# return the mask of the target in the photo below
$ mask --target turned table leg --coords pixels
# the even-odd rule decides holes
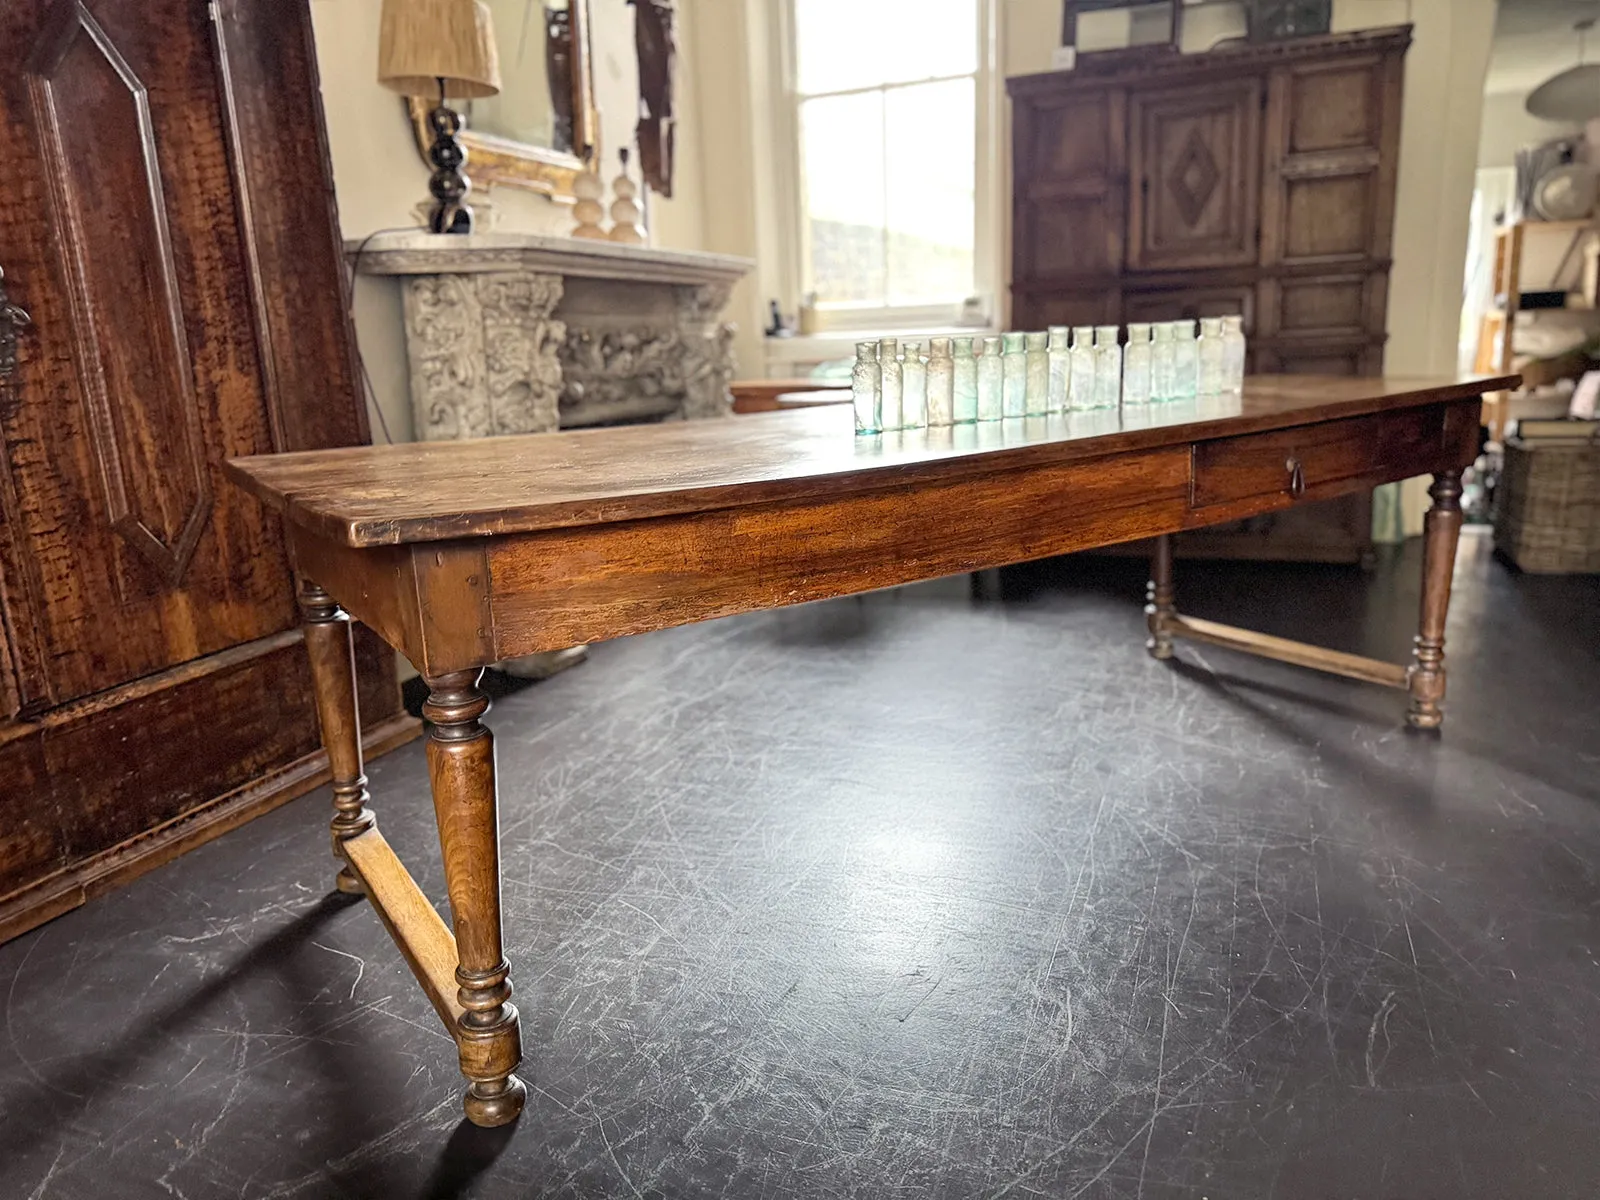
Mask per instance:
[[[304,624],[304,637],[310,660],[318,720],[331,771],[335,814],[331,823],[334,854],[343,859],[342,843],[372,828],[376,821],[367,807],[369,796],[363,762],[351,622],[326,591],[310,580],[301,579],[298,600]],[[346,862],[335,879],[340,892],[359,894],[365,890]]]
[[[1436,475],[1429,492],[1433,502],[1424,522],[1423,579],[1419,629],[1407,681],[1410,698],[1407,720],[1414,728],[1437,729],[1443,720],[1441,705],[1446,689],[1444,645],[1446,621],[1458,539],[1462,521],[1460,499],[1462,491],[1460,472],[1446,472]]]
[[[513,1122],[523,1109],[527,1088],[513,1073],[521,1059],[520,1027],[502,944],[495,766],[492,734],[480,721],[490,702],[478,686],[480,669],[427,677],[430,693],[422,711],[429,722],[427,757],[452,912],[458,959],[456,981],[463,1010],[455,1030],[462,1072],[470,1082],[464,1100],[466,1115],[476,1125],[490,1127]]]
[[[1148,631],[1147,652],[1159,661],[1173,657],[1173,642],[1168,623],[1176,614],[1173,574],[1172,539],[1168,534],[1157,537],[1151,565],[1151,578],[1148,584],[1146,612]]]

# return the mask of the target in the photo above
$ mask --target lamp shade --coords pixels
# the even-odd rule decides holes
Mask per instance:
[[[378,80],[381,84],[404,95],[439,99],[442,79],[444,98],[470,99],[494,96],[501,88],[491,13],[480,0],[384,0],[380,28]]]
[[[1532,116],[1555,121],[1583,122],[1600,115],[1600,64],[1581,64],[1555,75],[1530,93],[1525,102],[1526,109]]]

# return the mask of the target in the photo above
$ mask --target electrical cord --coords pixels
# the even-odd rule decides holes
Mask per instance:
[[[389,233],[419,232],[420,226],[382,228],[370,232],[361,239],[347,264],[348,276],[347,294],[348,298],[347,316],[353,336],[355,332],[354,303],[356,280],[359,274],[360,261],[369,244],[375,237]],[[355,352],[361,375],[364,399],[369,409],[376,417],[386,444],[395,444],[383,411],[376,398],[376,393],[361,345],[359,336],[354,336]]]

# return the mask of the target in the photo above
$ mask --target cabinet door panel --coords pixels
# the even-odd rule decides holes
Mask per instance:
[[[3,498],[16,543],[19,582],[8,599],[27,612],[39,649],[42,671],[22,683],[25,703],[54,705],[286,628],[294,619],[287,564],[273,519],[220,478],[223,458],[274,449],[217,81],[216,51],[207,6],[172,0],[135,5],[107,0],[22,0],[0,22],[0,159],[15,165],[18,186],[0,201],[0,257],[13,298],[33,316],[0,425],[5,443]]]
[[[1130,157],[1138,176],[1130,200],[1129,266],[1135,269],[1155,270],[1251,264],[1257,260],[1257,215],[1262,81],[1254,76],[1234,82],[1135,94],[1129,100]]]
[[[1110,213],[1107,196],[1101,194],[1089,196],[1069,196],[1030,201],[1024,209],[1022,225],[1026,243],[1032,248],[1024,278],[1056,275],[1106,277],[1116,275],[1121,255],[1121,229],[1114,213]]]
[[[1248,285],[1197,286],[1128,292],[1124,303],[1125,320],[1131,322],[1150,322],[1236,315],[1242,316],[1247,334],[1254,331],[1254,289]]]
[[[1326,63],[1301,63],[1276,68],[1270,78],[1262,207],[1262,263],[1269,265],[1332,265],[1389,259],[1391,251],[1395,162],[1398,139],[1401,58],[1375,55]]]
[[[1375,376],[1381,374],[1382,346],[1361,343],[1341,345],[1333,344],[1297,346],[1280,344],[1270,347],[1262,347],[1255,353],[1255,369],[1258,373],[1345,376]]]
[[[1054,291],[1039,293],[1018,293],[1011,323],[1014,328],[1038,330],[1053,325],[1078,326],[1120,323],[1119,293],[1113,288],[1108,290]]]
[[[1123,270],[1126,181],[1125,94],[1111,90],[1073,97],[1071,103],[1020,104],[1017,109],[1013,143],[1016,177],[1012,280],[1027,281],[1051,276],[1108,278]]]
[[[1120,141],[1120,114],[1117,110],[1119,97],[1107,91],[1081,96],[1071,105],[1042,105],[1032,109],[1028,147],[1031,165],[1026,177],[1035,181],[1058,180],[1081,180],[1087,177],[1106,178],[1119,172],[1121,155],[1115,141]]]

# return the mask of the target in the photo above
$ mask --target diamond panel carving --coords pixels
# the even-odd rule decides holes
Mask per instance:
[[[1221,178],[1221,173],[1210,150],[1198,130],[1191,130],[1184,148],[1168,177],[1168,186],[1186,224],[1192,227],[1197,224],[1214,195]]]

